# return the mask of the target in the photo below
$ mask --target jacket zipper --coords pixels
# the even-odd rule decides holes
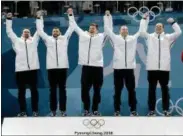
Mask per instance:
[[[125,40],[125,66],[127,69],[127,46],[126,37]]]
[[[159,70],[160,68],[160,63],[161,57],[161,53],[160,40],[160,35],[158,36],[159,42]]]
[[[57,38],[56,40],[56,54],[57,66],[59,66],[58,59],[58,55],[57,42]]]
[[[28,56],[28,50],[26,40],[25,41],[26,53],[27,63],[29,70],[30,68]]]
[[[90,55],[91,43],[92,36],[91,35],[90,39],[88,52],[88,63],[89,65]]]

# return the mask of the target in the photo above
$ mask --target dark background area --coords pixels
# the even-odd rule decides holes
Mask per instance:
[[[89,3],[82,1],[66,1],[68,2],[60,1],[46,1],[42,2],[36,1],[37,6],[35,7],[35,11],[42,9],[47,11],[47,15],[51,16],[52,15],[64,15],[65,12],[68,7],[73,7],[74,11],[75,14],[79,14],[83,13],[87,14],[94,14],[92,13],[99,14],[103,14],[107,8],[108,9],[113,13],[116,13],[118,10],[121,13],[125,13],[128,8],[134,6],[138,8],[143,6],[143,5],[148,7],[149,9],[153,6],[157,6],[161,7],[162,11],[166,12],[169,8],[173,8],[169,11],[167,12],[183,12],[183,1],[144,1],[146,2],[140,1],[114,1],[99,1],[87,2]],[[31,7],[30,4],[32,2],[26,1],[21,1],[17,2],[17,13],[18,13],[17,17],[34,16],[35,12],[34,14],[31,13],[31,8],[34,8],[34,6]],[[2,1],[1,4],[2,8],[1,9],[3,14],[9,12],[15,13],[16,11],[16,3],[12,1]]]

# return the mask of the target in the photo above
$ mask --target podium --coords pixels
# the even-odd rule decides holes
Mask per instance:
[[[2,127],[2,135],[66,135],[89,135],[87,134],[94,135],[100,134],[105,135],[142,135],[183,135],[183,129],[182,125],[183,119],[182,117],[26,117],[20,118],[14,117],[16,118],[5,118]]]

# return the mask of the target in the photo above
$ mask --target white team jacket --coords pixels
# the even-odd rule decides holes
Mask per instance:
[[[170,52],[172,45],[175,41],[181,34],[182,32],[178,24],[175,22],[172,26],[175,32],[170,34],[163,33],[159,35],[156,33],[155,32],[150,34],[145,31],[143,31],[143,35],[146,39],[148,50],[147,54],[147,58],[146,69],[149,70],[157,70],[166,71],[170,71],[171,67],[170,69],[171,57]],[[143,26],[147,27],[148,25],[148,21],[144,20],[143,21]]]
[[[112,17],[111,15],[109,16],[104,16],[104,25],[106,32],[109,37],[111,41],[111,43],[114,49],[113,62],[113,68],[116,69],[132,69],[136,68],[136,58],[135,60],[136,54],[136,50],[137,40],[140,35],[140,33],[142,29],[142,21],[141,19],[139,31],[135,34],[133,35],[129,35],[124,39],[120,34],[116,35],[117,34],[113,33],[113,24]]]
[[[22,71],[26,71],[35,70],[40,68],[39,63],[37,47],[39,42],[39,36],[36,31],[33,37],[29,37],[26,41],[23,37],[17,37],[17,35],[13,32],[12,27],[12,20],[8,19],[6,21],[6,32],[9,38],[11,39],[13,48],[16,54],[15,65],[15,71],[17,72]]]
[[[86,31],[84,31],[80,28],[78,26],[75,21],[74,17],[73,15],[70,19],[72,26],[74,27],[76,32],[79,36],[79,57],[78,64],[83,65],[90,66],[103,67],[103,47],[107,39],[107,35],[104,33],[100,33],[93,35],[95,36],[90,36],[90,34]]]
[[[36,22],[37,31],[40,36],[44,41],[47,48],[47,55],[46,59],[47,63],[47,69],[56,69],[65,68],[69,68],[68,55],[68,50],[67,52],[68,46],[69,39],[74,29],[70,26],[69,27],[64,35],[59,35],[57,39],[52,36],[47,35],[44,31],[43,29],[44,25],[43,24],[43,20],[41,19],[37,19]]]

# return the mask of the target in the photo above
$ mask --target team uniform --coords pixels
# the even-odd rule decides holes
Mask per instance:
[[[46,65],[48,73],[48,77],[50,88],[50,107],[51,111],[55,113],[57,109],[57,87],[59,87],[59,108],[63,115],[64,113],[65,115],[66,107],[66,102],[67,100],[66,89],[67,71],[69,67],[68,56],[67,52],[69,39],[73,31],[72,27],[69,24],[69,27],[64,35],[60,35],[56,38],[52,36],[47,35],[44,31],[43,28],[43,20],[41,19],[37,19],[36,22],[37,29],[38,33],[40,36],[44,41],[47,48]]]
[[[110,39],[112,46],[114,50],[113,60],[114,78],[114,88],[115,92],[114,97],[114,105],[115,113],[118,114],[119,114],[120,110],[121,100],[121,92],[125,84],[129,94],[128,101],[129,107],[130,105],[130,110],[133,115],[136,115],[136,104],[137,104],[135,88],[135,81],[134,70],[136,67],[136,60],[135,58],[136,54],[136,50],[137,40],[140,35],[140,29],[143,27],[141,26],[139,30],[136,34],[132,35],[127,35],[126,37],[122,37],[121,34],[117,35],[114,33],[113,32],[113,25],[112,16],[104,16],[104,25],[106,32]]]
[[[99,33],[95,34],[92,36],[86,31],[84,31],[80,28],[79,28],[74,19],[74,17],[73,15],[71,19],[72,23],[71,23],[75,29],[76,32],[79,36],[79,57],[78,64],[81,65],[82,65],[81,84],[82,101],[84,105],[84,110],[88,112],[90,108],[90,97],[89,92],[92,86],[93,86],[94,93],[93,100],[92,110],[96,116],[98,113],[98,106],[101,100],[101,96],[100,93],[103,82],[103,48],[107,37],[105,33]]]
[[[159,82],[161,87],[162,93],[162,102],[163,106],[162,106],[166,116],[167,113],[168,115],[169,105],[169,98],[170,100],[168,83],[169,81],[169,76],[171,68],[170,69],[171,60],[171,56],[170,52],[172,45],[182,32],[179,26],[176,22],[172,22],[172,27],[175,32],[170,34],[162,33],[158,35],[156,32],[150,34],[146,32],[143,33],[143,35],[146,39],[148,49],[147,54],[147,62],[146,67],[148,74],[149,89],[148,96],[148,101],[149,111],[153,111],[152,112],[153,115],[154,113],[156,101],[156,87],[158,82]],[[147,27],[148,23],[148,20],[143,20],[143,26]]]
[[[11,39],[13,48],[16,54],[15,65],[16,81],[18,88],[18,97],[20,108],[21,114],[18,116],[26,116],[26,100],[25,96],[26,90],[26,85],[29,85],[31,93],[31,98],[33,114],[38,112],[38,101],[39,95],[38,97],[37,82],[37,74],[40,67],[39,65],[39,61],[37,47],[38,47],[39,39],[40,39],[38,33],[36,32],[33,37],[29,36],[30,37],[26,39],[22,36],[23,37],[17,37],[17,35],[13,32],[12,27],[12,19],[8,19],[7,17],[6,24],[6,31],[9,38]]]

